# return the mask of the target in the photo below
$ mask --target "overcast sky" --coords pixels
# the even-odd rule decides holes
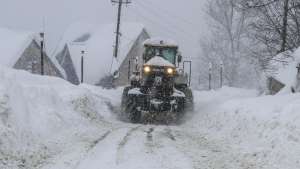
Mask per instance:
[[[117,6],[113,6],[110,0],[1,0],[0,11],[0,26],[16,29],[23,29],[37,32],[43,30],[43,18],[45,18],[45,29],[47,37],[48,50],[51,52],[69,25],[75,22],[83,21],[100,24],[105,23],[111,23],[116,21],[116,10]],[[203,17],[205,2],[207,0],[132,0],[132,4],[127,7],[123,8],[123,21],[134,22],[139,22],[144,24],[152,36],[171,38],[178,41],[184,54],[194,58],[199,52],[199,40],[201,35],[205,34],[206,27],[206,23]]]

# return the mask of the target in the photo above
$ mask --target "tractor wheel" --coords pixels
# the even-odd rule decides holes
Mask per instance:
[[[133,123],[140,123],[141,119],[141,113],[137,108],[136,100],[134,96],[130,96],[129,97],[128,92],[131,88],[132,87],[126,87],[123,92],[122,101],[122,118]]]
[[[194,110],[193,95],[192,90],[189,88],[185,88],[185,90],[183,91],[186,97],[185,100],[185,109],[186,111],[190,111],[190,112]]]

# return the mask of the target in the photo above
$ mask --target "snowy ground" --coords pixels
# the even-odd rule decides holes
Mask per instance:
[[[120,122],[115,115],[118,109],[122,89],[112,90],[105,90],[88,85],[74,86],[62,80],[54,78],[33,76],[27,73],[0,68],[0,169],[7,169],[136,169],[213,169],[254,169],[258,168],[269,169],[300,169],[300,94],[292,95],[270,96],[258,97],[255,91],[230,88],[226,87],[218,91],[204,92],[195,91],[195,112],[188,114],[183,124],[176,126],[137,125]]]

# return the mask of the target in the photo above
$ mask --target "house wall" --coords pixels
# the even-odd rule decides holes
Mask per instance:
[[[41,74],[41,66],[40,61],[41,63],[40,51],[40,47],[34,39],[30,44],[25,50],[13,67],[13,68],[18,69],[25,70],[35,74]],[[58,77],[63,78],[62,74],[61,73],[52,62],[46,54],[45,52],[44,55],[44,73],[45,75],[54,76]]]
[[[80,83],[79,78],[77,75],[73,62],[71,58],[70,52],[68,47],[66,44],[62,52],[59,53],[56,57],[57,60],[62,67],[65,71],[67,78],[66,76],[66,80],[67,80],[72,83],[76,85],[78,85]]]
[[[270,91],[268,91],[270,95],[274,95],[278,93],[279,91],[285,87],[285,85],[279,81],[272,77],[269,77],[267,80],[268,90]]]
[[[127,56],[122,63],[119,69],[119,74],[118,78],[114,79],[114,86],[123,86],[128,85],[130,81],[129,80],[128,74],[129,70],[131,75],[134,69],[134,64],[133,62],[136,57],[138,57],[140,62],[142,62],[143,46],[143,42],[151,37],[149,35],[145,30],[143,30],[132,47],[127,55]],[[131,60],[131,65],[129,68],[129,60]]]

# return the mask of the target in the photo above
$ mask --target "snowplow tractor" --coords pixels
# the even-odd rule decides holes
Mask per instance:
[[[124,88],[122,99],[122,109],[123,117],[134,123],[167,124],[177,122],[184,114],[187,110],[191,110],[193,107],[193,95],[191,89],[189,88],[191,79],[191,62],[189,61],[182,62],[182,57],[178,50],[178,46],[173,42],[155,39],[149,39],[144,42],[144,48],[142,62],[135,58],[135,66],[134,70],[130,76],[130,85]],[[187,68],[186,64],[190,65],[188,73],[184,70]],[[183,68],[179,68],[181,64]]]

